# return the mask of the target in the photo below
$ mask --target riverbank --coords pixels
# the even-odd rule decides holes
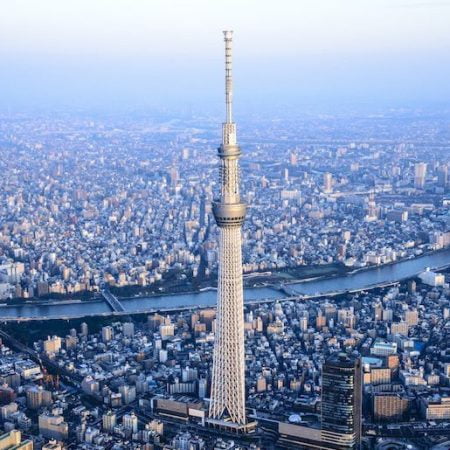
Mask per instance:
[[[418,260],[427,256],[441,253],[450,252],[449,248],[426,252],[414,258],[406,258],[378,265],[365,266],[354,269],[346,266],[341,263],[333,263],[324,265],[302,266],[275,271],[255,272],[244,274],[244,288],[261,288],[266,287],[279,290],[280,285],[292,285],[326,280],[355,275],[362,272],[376,270],[414,259]],[[138,286],[112,287],[111,291],[120,301],[132,299],[172,296],[177,295],[187,295],[218,290],[216,285],[202,285],[194,290],[192,280],[189,281],[182,286],[172,287],[162,284],[158,289],[152,288],[144,289]],[[90,293],[84,298],[50,298],[14,299],[0,304],[0,308],[7,306],[33,305],[32,306],[75,304],[79,303],[90,304],[104,301],[99,293]],[[130,291],[135,291],[135,295],[130,295]]]
[[[372,265],[356,268],[348,267],[341,263],[335,263],[324,265],[302,266],[275,271],[255,272],[244,274],[244,288],[265,288],[279,289],[281,285],[291,285],[336,279],[337,278],[352,276],[359,273],[378,270],[387,267],[414,260],[419,260],[423,258],[442,253],[449,254],[448,264],[450,265],[450,248],[445,248],[437,250],[425,252],[419,256],[412,258],[405,258],[378,265]],[[180,294],[193,294],[208,291],[216,291],[218,287],[213,285],[203,287],[196,290],[185,290],[173,292],[169,290],[151,294],[140,293],[133,296],[121,295],[119,290],[115,292],[116,296],[121,300],[169,296]],[[432,268],[439,270],[440,266],[433,267]],[[445,263],[442,267],[446,267]]]
[[[411,261],[417,261],[430,256],[442,254],[448,254],[448,263],[438,266],[430,266],[435,270],[447,267],[450,263],[450,249],[446,248],[428,252],[414,258],[406,258],[382,264],[362,267],[355,269],[346,267],[341,264],[334,264],[325,266],[325,274],[322,275],[310,276],[315,270],[317,274],[317,266],[310,267],[308,271],[301,268],[292,268],[277,272],[252,273],[244,275],[244,287],[249,288],[268,288],[278,290],[282,293],[281,286],[293,287],[313,282],[317,282],[351,277],[361,273],[375,271]],[[174,295],[171,291],[158,294],[150,295],[138,295],[131,297],[119,297],[120,301],[125,300],[133,299],[170,296]],[[184,294],[193,294],[201,292],[218,290],[215,286],[209,286],[195,291],[185,291]],[[416,276],[426,268],[426,267],[412,274],[408,274],[405,278]],[[297,271],[302,271],[303,276],[295,278],[293,275]],[[253,281],[252,283],[245,283],[245,279]],[[373,283],[376,287],[377,282]]]
[[[427,267],[436,268],[448,267],[450,263],[450,248],[444,251],[436,252],[416,258],[385,265],[335,277],[319,277],[309,281],[301,280],[296,282],[273,285],[266,284],[262,286],[244,288],[244,297],[246,303],[262,302],[280,300],[288,297],[295,298],[310,298],[340,295],[345,293],[371,289],[396,283],[401,280],[409,279],[424,271]],[[216,303],[216,289],[213,287],[200,290],[175,294],[167,293],[142,297],[140,296],[121,298],[120,301],[125,311],[121,313],[113,313],[107,303],[98,299],[94,301],[82,301],[46,302],[39,304],[31,302],[19,305],[3,305],[0,309],[0,320],[7,321],[42,320],[61,318],[70,319],[75,317],[124,315],[163,311],[209,307],[214,307]]]
[[[344,266],[339,263],[334,263],[325,265],[303,266],[275,271],[255,272],[244,275],[244,288],[248,288],[271,287],[275,289],[282,283],[293,283],[301,281],[309,281],[321,278],[329,278],[345,274]],[[110,290],[120,301],[132,299],[158,297],[171,296],[181,294],[188,294],[187,295],[210,291],[216,291],[218,286],[212,285],[203,285],[196,289],[192,289],[192,282],[188,280],[183,286],[175,288],[163,285],[156,289],[153,287],[145,289],[138,286],[116,287],[111,287]],[[104,301],[99,293],[92,293],[89,298],[82,299],[76,298],[67,298],[61,299],[52,298],[14,299],[0,304],[0,308],[7,306],[36,305],[35,306],[77,303],[89,304]],[[128,293],[135,291],[134,296]]]
[[[103,303],[103,299],[99,296],[97,297],[93,297],[90,299],[83,300],[79,299],[67,299],[63,300],[47,299],[34,299],[24,300],[19,302],[9,303],[0,303],[0,312],[1,308],[17,306],[46,306],[59,305],[80,304]]]

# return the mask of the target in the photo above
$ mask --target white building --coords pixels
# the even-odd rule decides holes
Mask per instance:
[[[129,414],[125,414],[123,417],[123,421],[122,422],[125,429],[130,430],[135,434],[138,430],[138,420],[137,416],[133,413]]]
[[[420,280],[425,284],[434,287],[439,286],[443,286],[445,282],[445,277],[443,274],[432,272],[428,267],[427,270],[419,275]]]

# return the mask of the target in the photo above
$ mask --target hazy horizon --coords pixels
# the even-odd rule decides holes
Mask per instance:
[[[44,0],[37,3],[29,1],[10,1],[0,16],[0,57],[3,63],[0,79],[1,108],[68,107],[98,107],[102,108],[156,106],[205,108],[216,110],[223,100],[223,29],[233,29],[235,33],[235,79],[237,108],[258,107],[265,109],[281,104],[293,107],[304,105],[329,107],[342,105],[402,106],[444,104],[450,100],[450,28],[448,24],[450,1],[364,0],[334,1],[330,0],[269,2],[265,1],[151,1],[94,1],[62,2]]]

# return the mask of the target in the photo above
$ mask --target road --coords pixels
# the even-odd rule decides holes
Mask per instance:
[[[4,331],[0,330],[0,336],[4,342],[17,351],[27,354],[31,359],[35,361],[39,364],[57,373],[62,376],[68,380],[77,387],[80,388],[80,384],[83,378],[82,376],[76,373],[73,373],[62,367],[57,364],[46,356],[38,353],[37,352],[11,336]]]

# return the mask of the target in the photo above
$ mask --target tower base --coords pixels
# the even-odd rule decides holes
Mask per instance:
[[[257,421],[251,421],[244,424],[237,424],[229,420],[225,419],[216,419],[208,418],[205,422],[208,427],[222,430],[226,432],[237,434],[245,434],[254,433],[257,428]]]

